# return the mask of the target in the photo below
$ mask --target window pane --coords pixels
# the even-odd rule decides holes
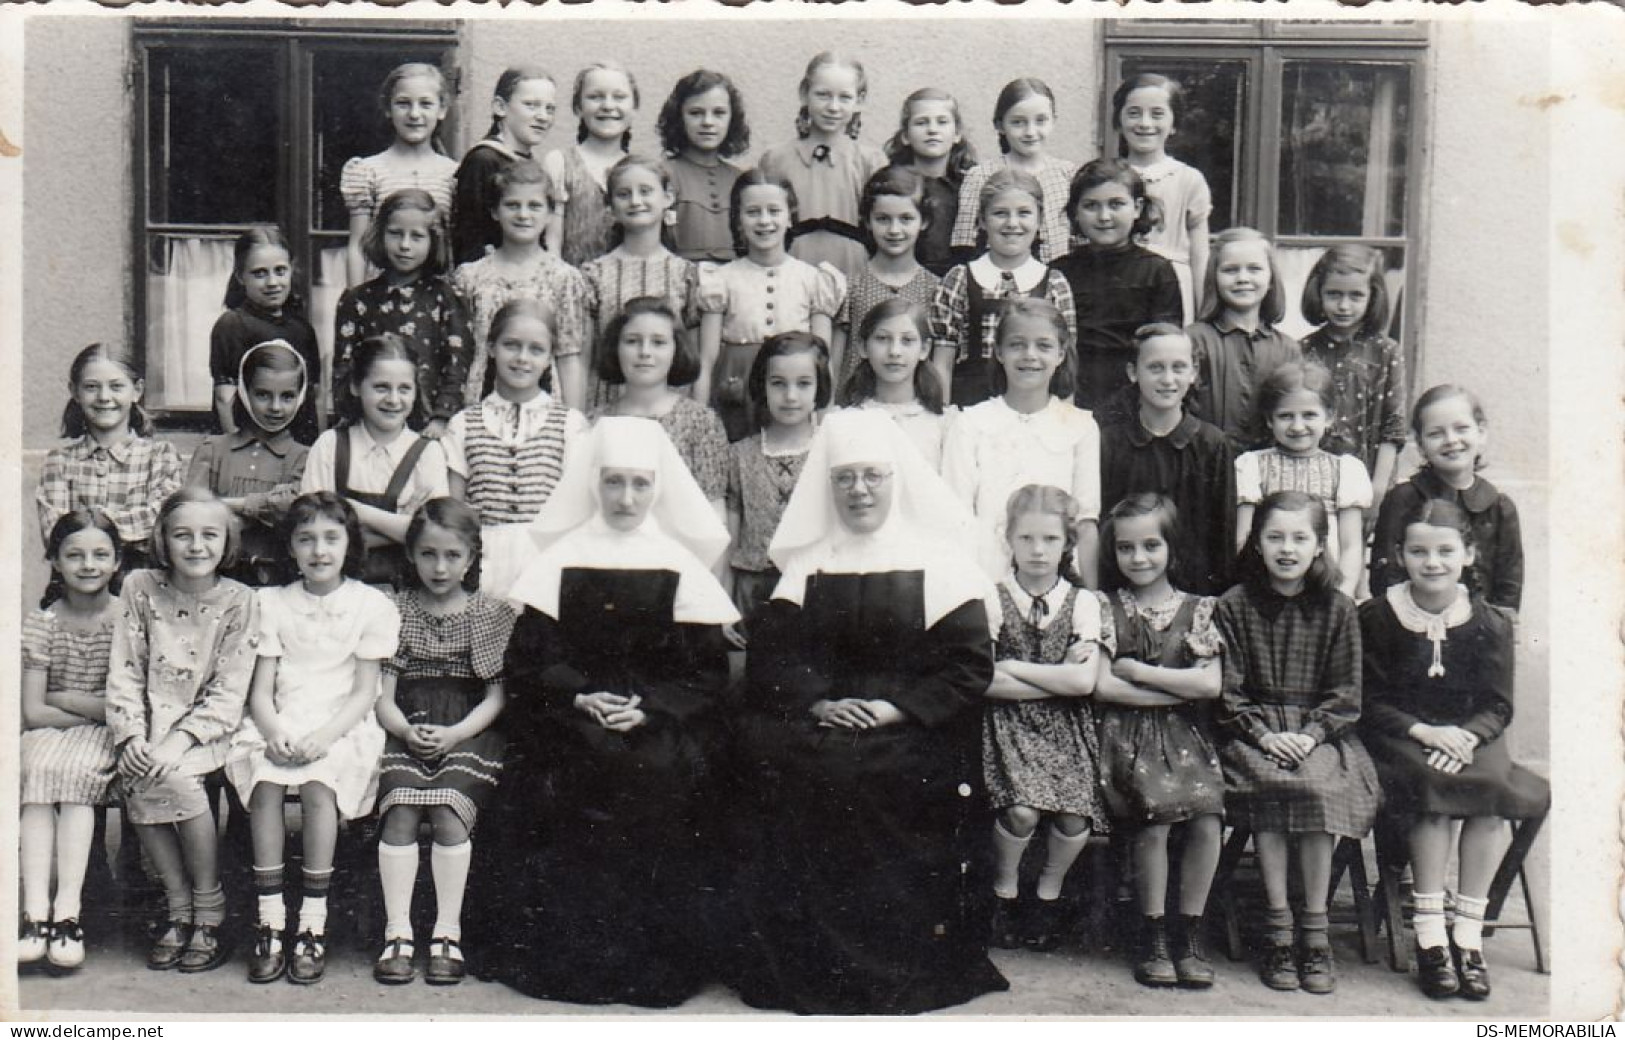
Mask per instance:
[[[1278,227],[1283,235],[1404,236],[1410,109],[1410,72],[1405,66],[1347,62],[1288,62],[1283,69],[1281,146]]]
[[[312,56],[312,93],[314,196],[312,230],[347,231],[349,215],[339,190],[341,172],[346,161],[355,156],[369,156],[388,149],[394,136],[379,99],[381,86],[392,69],[408,61],[439,65],[442,53],[437,49],[400,49],[392,45],[386,49],[317,49]],[[439,135],[444,146],[448,124],[442,123]]]
[[[1237,194],[1241,160],[1239,145],[1245,138],[1244,114],[1247,85],[1247,63],[1237,60],[1174,59],[1154,57],[1150,58],[1125,58],[1122,65],[1124,79],[1143,73],[1158,73],[1177,80],[1184,90],[1184,104],[1167,147],[1170,155],[1196,168],[1205,175],[1213,197],[1214,208],[1209,223],[1213,232],[1235,225],[1239,211]]]
[[[149,232],[147,237],[146,294],[146,403],[155,408],[203,411],[212,405],[212,381],[209,365],[210,333],[219,315],[232,268],[233,236],[168,235]]]
[[[275,53],[267,48],[211,47],[207,49],[181,48],[148,51],[148,218],[150,222],[211,225],[274,222],[277,218],[277,172],[280,168],[282,127]]]

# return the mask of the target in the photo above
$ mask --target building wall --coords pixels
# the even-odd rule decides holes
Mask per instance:
[[[1422,238],[1427,247],[1421,285],[1425,309],[1419,368],[1411,395],[1443,381],[1465,384],[1481,398],[1490,424],[1486,476],[1518,504],[1527,563],[1518,651],[1518,710],[1512,739],[1529,756],[1544,757],[1548,738],[1547,693],[1550,587],[1548,560],[1549,450],[1548,371],[1553,349],[1549,334],[1550,147],[1545,112],[1535,104],[1551,74],[1550,32],[1545,20],[1510,23],[1455,22],[1436,25],[1430,73],[1431,164]]]
[[[1492,478],[1520,503],[1530,563],[1521,629],[1518,744],[1535,754],[1545,747],[1548,580],[1545,571],[1548,435],[1546,401],[1549,158],[1542,109],[1523,100],[1539,94],[1550,73],[1547,30],[1541,22],[1480,20],[1437,24],[1428,67],[1429,148],[1419,302],[1423,340],[1416,389],[1448,379],[1469,383],[1482,396],[1492,423]],[[967,132],[984,155],[997,153],[990,117],[1003,66],[1046,79],[1060,98],[1054,153],[1079,158],[1093,155],[1101,78],[1097,24],[1075,17],[1042,21],[951,17],[907,22],[754,19],[748,34],[730,32],[725,22],[664,21],[640,11],[635,19],[589,22],[579,7],[542,18],[471,22],[465,27],[460,125],[465,136],[484,132],[491,88],[504,66],[525,61],[558,71],[566,102],[550,143],[563,144],[574,136],[567,95],[574,70],[590,59],[612,57],[636,72],[644,99],[633,128],[635,148],[652,148],[659,106],[677,77],[704,64],[734,76],[748,99],[755,151],[792,136],[797,84],[807,56],[835,46],[865,62],[870,80],[864,140],[878,145],[893,131],[902,98],[919,84],[941,85],[960,98]],[[87,341],[128,335],[131,102],[124,90],[130,24],[115,18],[33,18],[27,25],[26,47],[24,442],[28,481],[55,436],[67,358]],[[36,596],[44,574],[33,535],[24,538],[24,596]],[[1488,201],[1487,185],[1511,194],[1517,204]]]

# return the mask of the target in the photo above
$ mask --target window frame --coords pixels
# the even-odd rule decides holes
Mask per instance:
[[[1428,126],[1430,24],[1418,22],[1325,22],[1262,21],[1216,24],[1171,20],[1125,19],[1108,23],[1102,39],[1102,66],[1108,78],[1102,93],[1098,140],[1101,155],[1117,154],[1111,123],[1111,95],[1121,81],[1124,59],[1187,59],[1239,60],[1246,63],[1249,89],[1242,118],[1247,120],[1237,172],[1236,224],[1256,228],[1278,246],[1297,248],[1353,243],[1402,249],[1405,257],[1404,286],[1399,336],[1409,375],[1414,383],[1423,331],[1423,309],[1419,302],[1420,268],[1428,253],[1424,203],[1431,166]],[[1279,235],[1282,82],[1288,61],[1314,61],[1401,64],[1409,71],[1409,124],[1408,131],[1404,236]]]
[[[320,241],[338,237],[338,232],[315,231],[315,155],[311,144],[314,122],[313,80],[315,59],[320,52],[367,49],[397,44],[437,47],[448,86],[448,110],[439,134],[450,149],[460,140],[456,106],[465,44],[462,23],[450,20],[296,19],[225,19],[137,18],[131,25],[130,77],[132,184],[130,219],[133,277],[130,284],[132,341],[142,343],[143,361],[149,363],[147,337],[149,310],[146,281],[150,264],[151,234],[181,234],[210,239],[233,239],[251,224],[229,223],[195,224],[151,221],[151,186],[158,177],[149,169],[152,129],[149,118],[152,55],[156,52],[201,51],[226,43],[262,48],[274,57],[278,75],[276,106],[280,125],[275,211],[295,253],[296,290],[308,299]],[[212,432],[216,423],[212,409],[157,407],[147,410],[162,430]]]

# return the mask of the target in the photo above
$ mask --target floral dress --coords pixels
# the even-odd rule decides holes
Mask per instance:
[[[1101,750],[1100,773],[1106,804],[1113,819],[1136,826],[1178,823],[1203,815],[1223,813],[1224,780],[1210,733],[1209,711],[1194,702],[1164,707],[1134,707],[1096,702]],[[1161,667],[1185,668],[1220,655],[1223,646],[1213,622],[1216,599],[1181,593],[1154,609],[1141,606],[1129,589],[1111,596],[1097,592],[1101,613],[1101,643],[1112,658],[1130,658]]]
[[[546,252],[538,254],[533,263],[518,269],[500,262],[494,253],[456,268],[451,283],[467,309],[473,342],[477,345],[487,343],[492,321],[503,305],[519,296],[543,301],[551,312],[550,327],[554,361],[582,354],[590,332],[587,313],[588,285],[580,271]],[[476,405],[489,390],[485,386],[488,351],[481,349],[473,349],[463,399],[467,406]]]
[[[475,346],[463,306],[444,277],[421,277],[407,284],[393,284],[386,274],[342,293],[337,310],[332,385],[339,400],[350,394],[351,366],[355,348],[368,337],[391,332],[406,340],[415,350],[417,377],[416,417],[449,420],[463,405],[463,391]]]
[[[1090,820],[1091,829],[1098,833],[1109,830],[1095,771],[1101,755],[1091,703],[1083,698],[1053,697],[1041,700],[991,701],[983,714],[982,770],[992,808],[1000,810],[1019,805],[1043,811],[1072,813]],[[1045,596],[1031,597],[1011,575],[997,586],[1000,625],[995,644],[995,659],[1061,664],[1074,644],[1099,638],[1099,619],[1095,598],[1063,580]]]

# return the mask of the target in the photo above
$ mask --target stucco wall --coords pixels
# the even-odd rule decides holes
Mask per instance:
[[[130,26],[117,18],[41,18],[28,21],[25,39],[24,238],[24,317],[26,362],[23,374],[24,444],[38,447],[54,438],[64,401],[62,386],[66,361],[86,343],[127,336],[130,241],[130,104],[124,88]]]
[[[1550,37],[1546,23],[1522,19],[1516,22],[1458,22],[1436,25],[1430,73],[1431,165],[1423,237],[1426,247],[1421,289],[1425,310],[1424,336],[1413,394],[1440,382],[1464,383],[1480,396],[1491,424],[1486,476],[1514,499],[1519,508],[1527,563],[1518,659],[1518,713],[1512,740],[1526,754],[1544,756],[1547,739],[1550,579],[1548,563],[1549,444],[1548,373],[1557,346],[1549,342],[1550,146],[1546,111],[1536,104],[1550,77]]]

